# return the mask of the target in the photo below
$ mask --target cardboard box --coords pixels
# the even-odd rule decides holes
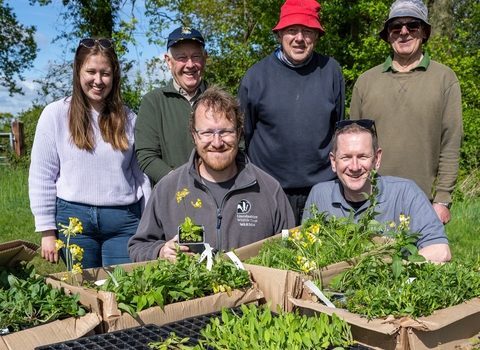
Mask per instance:
[[[101,316],[95,312],[91,312],[82,317],[76,318],[71,317],[61,320],[57,320],[47,323],[31,327],[20,331],[5,335],[0,335],[0,350],[34,349],[35,347],[50,344],[53,342],[60,342],[72,340],[84,336],[94,334],[94,329],[101,324]],[[0,244],[0,266],[12,266],[21,261],[30,261],[38,254],[37,250],[41,247],[36,244],[21,240],[16,240]]]
[[[291,271],[275,269],[267,267],[252,265],[248,264],[244,264],[244,267],[251,272],[253,280],[257,283],[258,287],[263,293],[263,297],[260,301],[260,304],[265,304],[271,301],[270,310],[277,313],[277,305],[279,305],[282,310],[290,312],[294,310],[294,304],[289,300],[291,297],[301,299],[306,298],[309,300],[316,300],[316,298],[311,295],[308,288],[304,287],[304,281],[307,276]]]
[[[74,294],[80,292],[80,302],[101,315],[103,319],[102,326],[97,332],[110,332],[139,326],[147,324],[154,324],[158,326],[203,314],[219,311],[223,307],[234,307],[243,304],[253,302],[257,302],[264,297],[262,293],[256,284],[249,288],[234,290],[232,296],[228,297],[227,293],[220,293],[192,300],[170,304],[165,306],[164,310],[157,306],[138,312],[136,318],[127,313],[122,313],[117,306],[115,293],[109,292],[97,291],[79,286],[73,286],[59,280],[64,273],[55,274],[47,276],[47,281],[58,288],[62,287],[70,293]],[[113,272],[115,266],[87,269],[80,275],[78,280],[80,285],[85,281],[96,281],[108,278],[107,272]],[[130,272],[137,266],[145,265],[147,262],[120,265],[126,270]],[[253,275],[254,281],[260,278],[257,276]]]
[[[21,240],[16,240],[14,241],[6,242],[0,244],[0,266],[14,266],[17,262],[26,261],[30,261],[38,254],[37,251],[40,247],[40,246],[34,243],[29,242]]]
[[[396,318],[392,317],[368,320],[364,317],[344,310],[330,308],[322,304],[306,300],[290,298],[290,300],[295,306],[299,307],[307,313],[321,312],[330,315],[334,313],[351,325],[354,339],[375,349],[394,350],[425,350],[429,349],[442,350],[452,350],[462,346],[468,350],[468,341],[478,335],[480,331],[480,298],[476,298],[458,305],[444,309],[438,310],[428,317],[422,317],[416,320],[408,316]]]
[[[257,256],[261,248],[263,243],[268,240],[273,239],[279,238],[283,235],[281,233],[273,236],[250,244],[239,248],[235,249],[235,253],[237,256],[242,262],[252,257]]]
[[[323,288],[329,284],[332,279],[346,269],[352,267],[351,263],[345,261],[335,263],[317,270],[314,274],[321,280]],[[282,234],[278,234],[271,237],[258,241],[246,246],[236,249],[235,248],[235,253],[239,259],[243,262],[252,257],[257,256],[264,242],[268,240],[273,239],[280,238]],[[379,236],[372,239],[380,246],[386,244],[388,238],[383,236]],[[350,260],[355,261],[355,258]],[[277,269],[272,268],[273,271]]]
[[[101,324],[101,317],[95,313],[89,313],[84,316],[79,318],[68,318],[63,320],[59,320],[44,324],[6,335],[0,336],[0,350],[31,350],[36,347],[54,343],[68,341],[95,334],[94,328]]]

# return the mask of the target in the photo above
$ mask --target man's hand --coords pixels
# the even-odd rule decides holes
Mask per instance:
[[[164,246],[160,249],[159,253],[159,257],[162,259],[169,258],[176,258],[177,253],[178,239],[178,235],[177,235],[171,240],[166,242]],[[190,249],[186,246],[180,246],[180,251],[184,252],[188,252]]]
[[[451,219],[451,216],[450,211],[446,206],[439,204],[433,203],[433,207],[437,215],[444,225],[448,223]]]
[[[54,230],[49,230],[42,232],[42,239],[41,244],[42,254],[42,258],[52,263],[57,263],[58,261],[58,253],[56,249],[56,242],[55,244],[56,236],[56,231]]]

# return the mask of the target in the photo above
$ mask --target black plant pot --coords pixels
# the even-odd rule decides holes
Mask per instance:
[[[181,239],[181,226],[178,226],[178,244],[182,246],[186,246],[189,247],[190,252],[197,253],[202,253],[204,250],[204,243],[205,239],[204,232],[204,225],[197,225],[201,227],[202,227],[201,233],[202,235],[202,240],[199,242],[195,242],[184,240]]]

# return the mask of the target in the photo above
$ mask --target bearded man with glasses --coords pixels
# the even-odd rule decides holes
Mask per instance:
[[[404,177],[413,180],[424,192],[432,203],[434,209],[441,221],[445,224],[451,220],[450,209],[452,201],[452,194],[458,174],[461,142],[463,137],[461,92],[459,82],[454,72],[449,68],[430,59],[427,53],[422,51],[422,46],[430,38],[431,26],[428,22],[428,10],[421,0],[397,0],[391,5],[389,17],[380,33],[380,37],[392,47],[393,53],[384,63],[365,72],[358,79],[354,87],[350,109],[350,119],[361,119],[366,118],[375,120],[382,143],[385,159],[380,174]]]
[[[228,251],[266,238],[294,226],[295,222],[292,209],[278,181],[251,163],[247,156],[238,146],[242,136],[244,115],[240,110],[240,104],[233,96],[217,86],[211,86],[198,99],[189,122],[189,130],[195,145],[188,162],[163,178],[156,185],[136,233],[129,242],[129,254],[133,261],[143,261],[175,257],[177,250],[177,228],[186,219],[183,207],[175,200],[177,192],[187,189],[189,196],[187,202],[199,200],[201,207],[195,209],[196,224],[205,225],[205,242],[218,251]],[[180,246],[180,251],[189,252],[188,246]]]
[[[319,212],[328,212],[338,217],[352,217],[355,222],[370,207],[370,201],[365,198],[365,193],[372,194],[373,189],[371,181],[372,171],[379,169],[383,153],[379,147],[375,121],[364,119],[362,120],[347,120],[337,122],[330,158],[332,170],[339,176],[337,180],[326,182],[322,182],[313,187],[306,202],[306,210],[314,203]],[[443,262],[452,260],[447,237],[443,225],[437,216],[428,199],[418,186],[411,180],[390,176],[377,176],[378,197],[375,220],[381,223],[394,222],[399,225],[401,220],[400,214],[410,218],[410,231],[421,234],[416,243],[420,254],[428,260],[435,262]],[[310,213],[305,210],[303,219],[309,218]]]

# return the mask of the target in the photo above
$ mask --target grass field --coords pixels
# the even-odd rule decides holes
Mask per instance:
[[[19,239],[39,244],[41,243],[41,235],[34,232],[34,221],[29,207],[28,190],[28,170],[12,170],[5,166],[0,166],[0,243]],[[455,203],[452,209],[452,220],[446,227],[447,232],[450,242],[453,258],[462,260],[471,259],[480,259],[480,253],[478,249],[480,245],[480,198],[472,198],[459,203]],[[39,274],[45,274],[66,271],[65,265],[61,263],[54,265],[37,256],[33,261]]]

